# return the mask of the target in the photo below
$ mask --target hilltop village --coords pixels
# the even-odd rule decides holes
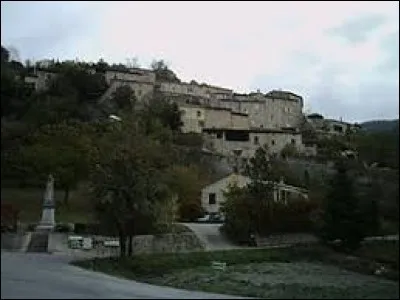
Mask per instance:
[[[318,134],[326,136],[343,135],[350,130],[354,131],[358,128],[357,124],[351,124],[336,120],[326,120],[321,115],[315,114],[305,116],[303,112],[304,98],[289,91],[273,90],[264,94],[259,91],[246,94],[236,93],[231,89],[204,84],[199,84],[195,82],[157,81],[154,70],[139,68],[133,68],[117,69],[110,67],[103,71],[108,88],[98,101],[105,104],[119,87],[128,86],[132,89],[139,103],[148,101],[154,93],[162,93],[179,106],[183,125],[181,129],[183,133],[197,133],[202,134],[204,142],[203,150],[227,157],[239,157],[245,159],[252,157],[256,149],[261,145],[267,145],[270,152],[278,154],[287,146],[306,156],[317,156],[317,148],[315,143],[304,140],[302,133],[304,128],[310,128]],[[58,75],[50,70],[44,62],[32,73],[25,77],[25,82],[33,87],[36,91],[46,89],[51,79]],[[92,74],[96,73],[96,69],[88,69]]]

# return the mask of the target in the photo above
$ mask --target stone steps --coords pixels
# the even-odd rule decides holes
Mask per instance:
[[[49,233],[43,232],[36,232],[32,234],[31,240],[28,246],[27,252],[48,252],[48,247]]]

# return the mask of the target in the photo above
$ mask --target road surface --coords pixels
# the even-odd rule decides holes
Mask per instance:
[[[167,287],[161,287],[137,282],[113,277],[105,274],[93,272],[76,267],[68,264],[69,259],[65,256],[57,256],[49,254],[35,253],[27,253],[5,252],[1,252],[1,299],[68,299],[86,299],[126,299],[130,298],[143,299],[147,298],[160,299],[212,299],[241,298],[236,297],[175,289]]]

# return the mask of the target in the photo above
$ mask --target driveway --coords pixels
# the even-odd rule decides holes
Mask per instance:
[[[58,299],[86,299],[126,299],[131,298],[142,299],[148,298],[159,299],[213,299],[240,298],[225,295],[221,295],[199,292],[194,292],[166,287],[161,287],[118,278],[103,274],[81,269],[77,267],[69,265],[69,258],[65,256],[46,254],[27,253],[1,252],[1,298],[4,299]]]

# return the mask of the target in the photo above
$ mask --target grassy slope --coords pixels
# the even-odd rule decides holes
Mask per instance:
[[[358,254],[364,257],[372,257],[377,259],[371,261],[337,253],[320,246],[303,246],[294,248],[276,249],[253,249],[207,252],[141,255],[122,260],[114,259],[98,259],[87,261],[74,262],[75,265],[115,275],[157,284],[174,286],[179,288],[198,289],[206,291],[253,296],[258,297],[263,296],[262,291],[271,288],[263,283],[261,287],[252,287],[247,279],[239,280],[235,277],[248,276],[255,272],[260,280],[271,273],[282,273],[279,268],[291,268],[289,262],[309,262],[324,263],[360,273],[372,275],[377,267],[377,262],[382,261],[383,253],[392,257],[391,266],[395,265],[397,260],[397,269],[385,275],[388,278],[398,280],[398,242],[376,242],[366,244],[359,250]],[[371,280],[375,282],[373,286],[352,287],[345,291],[338,287],[319,287],[304,285],[296,283],[296,277],[301,275],[301,271],[296,276],[293,272],[291,286],[273,286],[275,295],[268,295],[274,297],[293,297],[294,295],[306,297],[345,297],[361,298],[367,295],[387,297],[391,298],[398,290],[395,283],[387,281],[381,281],[378,277],[364,278],[364,282]],[[228,268],[225,274],[211,269],[210,265],[213,260],[227,262]],[[336,268],[328,277],[339,278],[341,273]],[[321,274],[311,276],[324,276],[325,270],[320,270]],[[383,262],[388,262],[386,255]],[[310,270],[304,269],[305,274]],[[292,268],[297,268],[295,263]]]

